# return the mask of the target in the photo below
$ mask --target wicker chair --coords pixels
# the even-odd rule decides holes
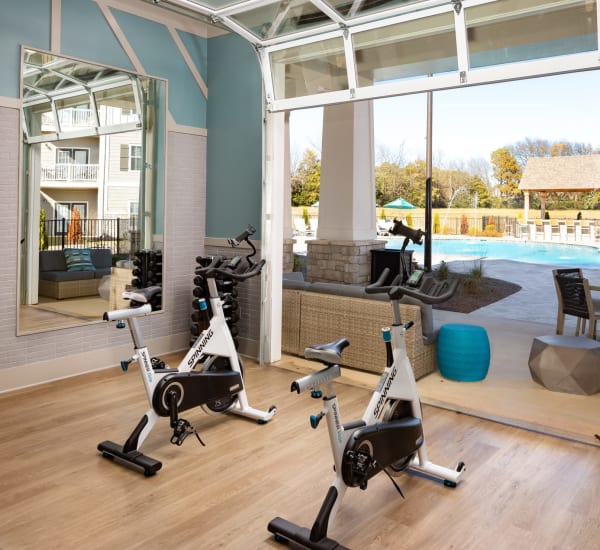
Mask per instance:
[[[600,317],[600,300],[593,300],[591,290],[600,290],[600,287],[590,286],[589,281],[583,277],[582,269],[574,268],[552,270],[558,299],[558,308],[556,334],[563,334],[564,329],[565,315],[575,316],[577,320],[575,336],[586,333],[586,324],[589,320],[587,336],[595,340],[596,335],[596,322]]]

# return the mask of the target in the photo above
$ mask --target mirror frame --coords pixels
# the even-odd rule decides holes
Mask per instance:
[[[51,316],[46,312],[38,311],[34,313],[50,319],[46,328],[41,322],[26,328],[23,319],[23,313],[28,301],[34,302],[31,307],[38,305],[37,292],[30,292],[31,288],[38,289],[39,269],[39,254],[40,216],[34,216],[33,212],[40,212],[41,170],[40,155],[32,152],[31,147],[46,143],[90,137],[98,141],[98,148],[103,137],[135,131],[141,132],[139,141],[142,148],[142,154],[137,195],[139,240],[130,239],[130,247],[137,243],[136,249],[129,249],[129,264],[115,277],[115,261],[113,256],[110,280],[115,279],[124,288],[128,280],[132,284],[131,261],[136,251],[148,249],[163,253],[165,245],[166,211],[166,169],[167,105],[168,83],[166,79],[141,74],[38,49],[21,46],[21,123],[19,192],[17,286],[16,301],[16,336],[94,324],[102,322],[102,313],[96,319],[69,317],[60,322],[52,323]],[[88,85],[90,103],[87,107],[96,123],[93,130],[75,131],[61,131],[57,110],[52,99],[54,120],[49,123],[60,130],[54,134],[37,136],[28,142],[27,109],[24,88],[26,55],[37,54],[42,58],[64,60],[66,65],[72,63],[85,74],[86,69],[98,69],[98,74],[106,73],[130,83],[135,100],[137,119],[129,120],[123,124],[120,119],[109,124],[101,125],[99,117],[100,110],[95,107],[93,87]],[[96,196],[105,195],[108,176],[97,178]],[[106,204],[103,200],[96,204],[102,206],[102,211],[98,213],[98,218],[105,218]],[[164,297],[154,309],[158,313],[164,309]],[[163,261],[160,284],[164,287],[165,270]],[[77,95],[77,90],[74,85],[71,93],[65,92],[63,97]],[[108,311],[115,300],[113,294],[106,305]],[[64,144],[72,149],[76,142],[69,141]],[[32,177],[33,172],[37,173],[37,185]],[[62,91],[55,90],[51,91],[61,97]],[[115,238],[120,242],[122,234],[118,234]],[[110,293],[116,292],[111,284]]]

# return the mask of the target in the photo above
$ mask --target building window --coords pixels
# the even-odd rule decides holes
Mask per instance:
[[[141,145],[129,145],[129,171],[137,171],[141,170],[142,166],[142,149]]]
[[[89,149],[67,148],[61,148],[56,149],[56,164],[74,164],[83,165],[88,164],[89,153]]]
[[[120,152],[120,171],[141,171],[143,164],[143,154],[141,145],[126,144],[122,144]]]

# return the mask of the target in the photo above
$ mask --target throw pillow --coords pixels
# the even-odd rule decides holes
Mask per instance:
[[[93,271],[95,268],[92,262],[90,249],[86,248],[79,249],[75,248],[67,248],[63,250],[67,267],[67,271]]]

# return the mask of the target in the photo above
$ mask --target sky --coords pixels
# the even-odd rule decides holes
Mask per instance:
[[[529,137],[555,141],[584,142],[600,149],[600,70],[435,92],[433,94],[433,165],[444,167],[458,166],[474,158],[483,158],[489,162],[491,151],[510,145]],[[423,93],[412,95],[374,100],[375,154],[383,147],[395,155],[402,150],[405,161],[409,162],[417,158],[425,159],[427,107],[427,95]],[[320,152],[321,142],[322,108],[292,112],[290,120],[291,157],[300,159],[304,150],[310,148]]]

